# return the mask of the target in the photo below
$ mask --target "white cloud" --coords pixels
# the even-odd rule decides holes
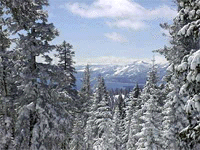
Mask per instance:
[[[95,0],[91,5],[87,5],[83,3],[67,3],[66,6],[72,13],[82,16],[82,17],[91,18],[107,17],[112,18],[118,17],[120,18],[129,16],[134,15],[135,17],[143,13],[141,12],[146,10],[141,6],[138,4],[134,2],[130,2],[129,0]]]
[[[84,65],[88,64],[93,65],[124,65],[133,63],[135,61],[142,61],[150,63],[152,63],[152,58],[141,58],[141,59],[122,57],[106,56],[100,56],[102,57],[98,57],[77,59],[76,64],[77,65]],[[156,55],[155,58],[156,62],[154,63],[161,64],[166,64],[167,62],[165,58],[159,55]]]
[[[160,64],[166,64],[167,62],[167,61],[163,56],[157,55],[155,57],[155,63]]]
[[[105,33],[105,36],[110,39],[114,41],[122,43],[127,42],[127,39],[122,36],[118,33],[114,32],[110,33]]]
[[[150,19],[158,19],[156,18],[168,19],[170,20],[174,18],[177,14],[177,12],[169,7],[169,6],[164,5],[160,7],[149,11],[148,13],[150,13],[146,16],[151,16]]]
[[[88,64],[93,65],[107,65],[111,64],[116,65],[122,65],[129,64],[137,60],[138,59],[130,58],[122,57],[106,56],[102,56],[100,57],[96,57],[90,58],[80,59],[78,60],[76,65],[84,65]]]
[[[171,19],[176,15],[176,11],[172,10],[169,6],[164,5],[160,7],[156,8],[150,10],[145,8],[139,4],[130,0],[95,0],[91,5],[87,5],[83,3],[66,3],[65,7],[73,13],[82,17],[87,18],[108,18],[117,20],[118,21],[106,23],[111,26],[115,26],[120,28],[122,27],[131,28],[135,30],[141,29],[146,27],[145,21],[147,21],[160,18],[165,19]]]
[[[149,26],[144,23],[145,22],[140,21],[136,21],[125,19],[127,20],[123,19],[125,20],[118,20],[114,22],[107,22],[107,24],[111,27],[125,28],[129,28],[135,30],[143,29],[148,27]]]

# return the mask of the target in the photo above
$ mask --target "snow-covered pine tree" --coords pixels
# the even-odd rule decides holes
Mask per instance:
[[[77,125],[79,129],[85,127],[83,126],[78,126],[81,124],[75,120],[77,120],[77,115],[80,119],[80,114],[78,113],[83,113],[82,99],[81,97],[76,94],[78,93],[75,88],[75,84],[76,80],[74,75],[75,71],[73,58],[75,54],[76,53],[72,50],[73,46],[65,41],[61,44],[56,47],[57,54],[54,56],[58,57],[59,62],[57,67],[58,67],[55,73],[54,74],[54,80],[50,82],[55,83],[55,87],[57,95],[57,99],[62,105],[68,114],[67,118],[65,119],[68,119],[68,126],[66,126],[66,129],[67,133],[65,137],[66,141],[65,145],[66,149],[69,149],[69,144],[78,139],[72,139],[77,137],[79,135],[72,137],[72,132],[76,132],[78,134],[76,131],[77,129],[73,128],[73,125]],[[84,120],[82,120],[82,124],[84,124]]]
[[[86,98],[89,98],[91,95],[92,90],[91,92],[91,87],[90,83],[91,85],[90,80],[90,70],[89,65],[86,65],[84,72],[83,82],[80,92],[82,95],[86,96]]]
[[[75,117],[72,133],[72,137],[71,138],[72,140],[70,142],[70,150],[85,150],[84,132],[84,119],[85,119],[83,115],[81,113],[77,113],[76,115],[76,119]]]
[[[23,32],[19,33],[19,39],[17,42],[17,46],[15,49],[17,56],[17,61],[15,61],[15,66],[18,76],[20,80],[16,81],[18,85],[19,89],[21,93],[20,97],[17,99],[18,103],[18,116],[16,122],[15,128],[16,132],[15,135],[16,149],[59,149],[63,148],[62,144],[65,143],[65,134],[69,131],[65,131],[69,121],[65,119],[66,111],[59,102],[52,98],[53,96],[47,84],[47,81],[50,77],[47,70],[41,64],[37,64],[36,60],[36,56],[43,54],[54,48],[54,46],[49,45],[48,42],[52,40],[58,34],[53,25],[53,24],[47,22],[47,13],[43,9],[43,7],[48,5],[48,1],[44,0],[36,1],[28,0],[25,2],[21,0],[17,1],[12,1],[2,0],[1,3],[6,6],[6,10],[8,15],[8,21],[10,21],[8,25],[10,32],[15,33],[23,29]],[[53,141],[50,144],[49,141]]]
[[[111,89],[108,91],[110,98],[110,100],[109,104],[111,108],[113,113],[114,113],[115,103],[115,94],[113,89]]]
[[[126,147],[125,143],[126,143],[125,128],[125,119],[126,115],[125,108],[125,100],[124,102],[125,95],[122,94],[122,92],[121,90],[117,98],[117,103],[116,101],[119,110],[120,118],[119,118],[120,120],[119,125],[119,129],[120,135],[119,135],[121,139],[121,141],[120,145],[121,149],[124,149]]]
[[[85,129],[84,138],[86,149],[87,150],[93,150],[94,138],[96,137],[97,133],[97,126],[96,128],[95,123],[96,117],[95,119],[94,111],[96,111],[97,107],[97,99],[92,98],[91,100],[93,100],[93,102],[89,110],[87,121]],[[95,92],[94,95],[95,96],[97,96]]]
[[[10,87],[11,89],[13,83],[10,77],[11,73],[12,74],[11,70],[12,66],[10,61],[9,60],[9,54],[7,50],[8,47],[9,49],[10,44],[10,40],[7,35],[7,33],[6,31],[2,29],[2,23],[0,26],[0,40],[1,38],[0,45],[0,81],[1,85],[0,88],[0,125],[1,123],[0,132],[0,148],[3,149],[9,149],[12,143],[14,136],[13,124],[14,116],[13,98],[14,98],[10,90]]]
[[[162,149],[162,141],[163,143],[161,132],[161,122],[162,118],[161,113],[161,109],[158,105],[159,98],[155,95],[150,95],[150,99],[144,104],[144,107],[146,107],[146,111],[144,113],[142,118],[144,121],[143,126],[142,124],[141,136],[137,143],[136,142],[137,148],[137,149],[158,150]]]
[[[89,117],[88,118],[86,127],[85,132],[86,149],[88,150],[99,149],[113,149],[113,141],[114,135],[112,117],[111,109],[109,106],[109,98],[108,93],[106,89],[104,79],[100,76],[99,75],[97,86],[92,99],[93,103],[93,104],[89,113]]]
[[[99,77],[99,86],[101,94],[100,93],[101,97],[97,97],[102,99],[99,99],[99,103],[97,104],[97,108],[95,112],[94,111],[95,118],[96,116],[95,124],[97,127],[97,134],[93,147],[94,149],[101,150],[113,149],[114,150],[114,141],[113,139],[115,135],[114,132],[114,128],[112,118],[112,113],[111,109],[109,105],[109,98],[108,93],[106,89],[105,83],[103,77]]]
[[[17,91],[15,81],[16,79],[14,75],[15,70],[14,65],[14,63],[12,59],[13,57],[13,51],[7,49],[10,47],[11,43],[10,35],[8,31],[8,21],[5,14],[6,8],[5,10],[5,5],[3,5],[0,1],[0,54],[0,104],[0,125],[1,123],[0,130],[0,149],[12,149],[14,145],[14,125],[16,116],[15,107],[15,100],[17,95]]]
[[[121,132],[120,127],[121,121],[120,116],[120,112],[117,104],[114,111],[113,119],[114,129],[114,131],[115,135],[113,139],[114,141],[114,148],[117,150],[121,150],[122,140]]]
[[[180,132],[180,136],[182,140],[186,142],[187,146],[188,146],[187,149],[199,149],[200,147],[200,132],[199,134],[200,128],[200,98],[199,94],[200,90],[200,81],[199,77],[200,73],[199,69],[200,63],[200,50],[194,52],[192,50],[190,55],[183,57],[185,58],[179,66],[180,67],[185,68],[181,70],[185,75],[185,83],[181,88],[179,93],[185,97],[187,101],[186,108],[186,112],[188,117],[189,125]]]
[[[134,88],[132,93],[131,94],[132,97],[134,98],[138,98],[139,97],[141,93],[141,89],[138,84],[137,82],[135,87],[136,88]]]
[[[143,116],[142,114],[141,118],[143,121],[141,125],[142,127],[141,132],[138,134],[139,133],[135,134],[140,136],[136,144],[137,145],[137,149],[146,149],[151,150],[158,149],[162,149],[162,141],[161,130],[162,128],[161,123],[162,121],[161,104],[162,99],[160,99],[160,94],[159,89],[157,85],[158,79],[157,74],[157,70],[155,64],[154,65],[155,59],[153,59],[153,64],[150,72],[149,73],[148,79],[146,83],[145,87],[142,92],[140,97],[143,101],[142,109],[143,113]],[[134,131],[134,129],[131,130]],[[137,120],[132,120],[135,121]]]
[[[125,112],[125,104],[124,99],[122,93],[120,93],[118,97],[117,104],[118,102],[118,106],[120,113],[120,119],[123,120],[124,119],[126,115]]]
[[[65,110],[63,101],[69,101],[73,99],[69,94],[63,93],[56,89],[62,89],[55,85],[59,82],[51,75],[56,73],[51,69],[53,68],[42,64],[38,64],[36,61],[36,57],[40,55],[44,55],[49,65],[51,60],[45,53],[54,48],[55,46],[47,44],[59,34],[52,23],[48,23],[47,18],[48,14],[42,9],[48,5],[48,0],[33,1],[31,0],[24,1],[24,0],[13,1],[7,0],[2,0],[0,3],[1,6],[5,6],[4,10],[6,13],[1,23],[5,23],[12,34],[19,33],[19,38],[17,41],[17,46],[14,50],[15,56],[10,60],[14,61],[15,75],[18,79],[14,81],[18,88],[19,97],[16,100],[18,107],[17,106],[18,115],[15,127],[16,134],[15,132],[16,149],[68,149],[69,141],[67,134],[71,132],[69,130],[70,122],[68,118],[71,116],[71,112]],[[9,120],[6,121],[9,125]],[[62,102],[60,101],[62,96]],[[49,141],[54,141],[50,143]],[[23,30],[23,32],[19,31]]]
[[[13,63],[10,59],[11,55],[12,52],[4,51],[6,52],[0,52],[1,59],[0,68],[1,69],[0,74],[0,80],[1,86],[0,91],[1,89],[0,96],[0,100],[1,110],[0,108],[1,113],[0,117],[1,121],[0,122],[2,126],[5,130],[5,135],[0,136],[2,138],[1,141],[4,142],[5,146],[3,149],[9,149],[11,145],[10,145],[14,138],[14,124],[16,115],[15,108],[15,99],[17,96],[17,92],[15,83],[14,79],[16,78],[13,75]],[[1,143],[0,141],[0,146],[2,146]],[[2,48],[1,46],[0,50]]]
[[[153,91],[152,89],[158,88],[157,87],[158,80],[157,71],[157,67],[155,63],[155,57],[153,56],[152,64],[152,68],[151,69],[148,73],[148,75],[146,83],[144,87],[143,91],[151,94],[151,91]]]
[[[133,149],[135,148],[131,145],[133,145],[134,141],[132,141],[133,136],[132,134],[131,127],[132,129],[133,125],[131,125],[133,114],[136,113],[137,109],[137,103],[139,106],[138,99],[138,98],[141,92],[141,90],[138,85],[137,83],[135,87],[133,90],[129,95],[127,99],[126,97],[126,106],[125,111],[126,109],[125,127],[126,131],[125,129],[125,133],[126,149],[128,150]]]
[[[80,129],[74,129],[75,127],[74,125],[73,131],[74,130],[81,130],[82,135],[72,136],[75,138],[77,138],[77,136],[84,138],[84,133],[89,115],[90,108],[92,107],[92,93],[90,83],[90,72],[89,65],[87,65],[84,72],[83,83],[82,87],[79,93],[78,110],[79,111],[75,113],[77,113],[76,116],[79,116],[79,122],[76,121],[77,119],[77,118],[75,119],[75,125]],[[84,142],[82,144],[82,145],[83,150],[86,146]],[[83,141],[85,140],[83,139],[79,139],[79,141]],[[72,139],[73,141],[76,139]],[[81,127],[80,125],[81,123]],[[78,143],[78,140],[77,141]]]
[[[184,104],[179,95],[178,91],[180,88],[180,81],[169,74],[173,74],[172,73],[170,70],[170,67],[167,69],[169,73],[166,73],[170,75],[169,76],[167,74],[165,77],[166,82],[167,82],[164,89],[162,93],[164,93],[161,95],[165,95],[165,97],[163,109],[163,125],[162,123],[163,128],[163,130],[162,128],[164,142],[163,143],[163,148],[168,149],[184,149],[185,146],[183,144],[180,140],[179,137],[179,132],[187,123],[188,122],[184,111]],[[167,77],[171,76],[170,77],[170,78]]]
[[[76,81],[76,77],[75,79],[74,73],[76,73],[74,66],[73,66],[75,62],[74,62],[72,58],[74,57],[75,53],[72,49],[73,49],[73,46],[65,41],[62,41],[64,42],[60,45],[58,45],[56,49],[57,53],[55,56],[58,57],[59,61],[58,65],[64,70],[65,78],[63,80],[63,87],[66,91],[72,95],[76,95],[77,93],[75,89],[74,89],[76,85],[75,83]]]
[[[126,146],[127,150],[129,150],[136,149],[137,147],[136,142],[137,144],[137,142],[141,136],[140,134],[142,127],[143,119],[142,121],[141,117],[143,114],[143,110],[141,109],[142,105],[142,101],[139,99],[138,98],[134,105],[134,109],[131,119],[129,133],[127,133],[128,135],[128,140]]]
[[[89,111],[92,106],[91,101],[93,100],[91,99],[92,93],[90,85],[90,72],[89,65],[87,65],[84,72],[83,83],[82,87],[79,93],[79,97],[78,112],[76,112],[76,117],[74,121],[74,124],[72,134],[72,140],[70,144],[70,149],[74,150],[79,149],[86,149],[86,145],[84,139],[84,133],[86,129],[87,119],[88,119],[90,111],[89,113]],[[87,126],[88,128],[89,126],[89,125]],[[89,124],[89,121],[88,122]]]
[[[87,113],[89,110],[89,106],[90,108],[92,104],[91,99],[92,93],[90,79],[90,72],[89,65],[87,65],[84,71],[84,74],[82,86],[79,93],[80,99],[80,103],[81,107],[85,113],[86,117],[87,120]]]
[[[144,109],[142,108],[144,104],[143,105],[143,100],[139,96],[136,100],[133,105],[134,106],[133,113],[131,118],[130,127],[128,135],[127,148],[129,150],[136,149],[137,147],[136,143],[137,143],[140,137],[142,137],[141,133],[142,125],[142,124],[144,121],[142,117],[144,112]]]
[[[170,92],[171,98],[172,103],[169,105],[175,106],[175,119],[183,117],[180,121],[176,122],[174,126],[178,127],[179,132],[181,129],[182,131],[180,135],[181,140],[186,142],[185,149],[195,148],[197,142],[198,144],[198,139],[199,135],[194,135],[197,133],[195,127],[197,125],[199,112],[196,109],[193,104],[195,102],[193,98],[198,92],[198,83],[194,78],[198,73],[198,66],[192,66],[193,59],[199,49],[199,8],[200,10],[199,0],[183,1],[185,0],[177,0],[178,12],[177,16],[173,19],[173,24],[169,26],[165,24],[165,27],[169,29],[172,40],[170,42],[172,45],[161,50],[159,52],[164,55],[169,62],[169,70],[171,70],[171,74],[168,77],[168,82],[172,92]],[[184,116],[184,106],[187,102],[186,108],[188,114],[189,126],[184,128],[187,124],[186,120]]]
[[[86,149],[89,150],[93,150],[93,145],[95,141],[93,140],[97,137],[98,129],[98,128],[95,122],[96,122],[96,116],[95,112],[96,112],[98,107],[98,103],[102,100],[103,93],[102,92],[104,87],[104,83],[102,83],[102,77],[100,76],[99,75],[98,80],[97,86],[96,88],[92,98],[91,99],[91,104],[92,104],[90,108],[89,107],[88,117],[85,130],[85,137]]]

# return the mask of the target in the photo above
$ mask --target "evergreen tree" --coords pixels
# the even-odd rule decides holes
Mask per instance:
[[[103,89],[105,89],[105,85],[104,84],[106,83],[102,82],[102,77],[100,76],[99,75],[98,80],[97,86],[92,98],[91,97],[92,104],[88,114],[89,116],[87,120],[85,131],[85,135],[86,149],[89,150],[93,150],[93,145],[95,141],[93,140],[97,137],[98,133],[98,128],[96,124],[96,116],[95,112],[96,112],[98,107],[98,103],[102,100],[103,94]]]
[[[94,139],[97,135],[97,127],[95,126],[95,122],[96,118],[94,112],[96,111],[97,107],[97,99],[92,98],[93,102],[89,112],[88,115],[90,116],[88,117],[86,125],[85,130],[84,138],[86,146],[86,150],[93,150]],[[94,96],[98,96],[96,94],[98,93],[94,93]]]
[[[147,80],[143,90],[143,92],[146,92],[152,94],[150,93],[154,90],[151,89],[157,88],[158,79],[157,72],[157,67],[155,63],[155,57],[153,56],[152,64],[152,68],[151,69],[148,73]]]
[[[142,148],[150,150],[158,149],[162,149],[162,143],[161,128],[162,130],[161,122],[162,118],[161,113],[161,107],[159,107],[158,100],[159,102],[159,97],[156,95],[150,95],[150,99],[145,103],[143,107],[146,107],[146,109],[144,113],[142,118],[144,121],[144,123],[142,125],[141,136],[137,143],[136,142],[137,148],[138,149],[142,149]]]
[[[135,89],[134,87],[132,94],[130,95],[134,98],[138,98],[141,92],[141,88],[140,90],[138,83],[136,83]]]
[[[123,99],[121,92],[118,97],[118,106],[120,113],[120,118],[122,121],[125,117],[126,116],[125,111],[125,106],[124,97]]]
[[[102,149],[105,150],[109,149],[113,149],[113,140],[114,134],[112,118],[112,114],[111,109],[109,106],[109,98],[108,93],[106,89],[104,80],[101,76],[100,78],[100,84],[99,82],[100,88],[100,92],[102,92],[101,97],[103,99],[99,99],[99,103],[97,104],[97,108],[95,112],[94,113],[96,118],[95,123],[97,127],[98,131],[97,130],[97,135],[95,139],[95,142],[93,147],[98,147],[98,149]]]
[[[196,66],[192,68],[191,63],[192,57],[196,55],[199,48],[199,1],[197,0],[188,1],[180,0],[176,0],[178,8],[178,14],[174,19],[172,25],[163,24],[162,27],[169,29],[171,38],[172,40],[170,41],[171,45],[170,47],[166,47],[158,52],[162,53],[169,62],[169,66],[168,70],[170,70],[171,74],[167,76],[169,85],[171,91],[169,96],[171,97],[171,103],[167,103],[175,110],[173,113],[175,115],[173,120],[177,120],[178,117],[183,119],[173,122],[174,126],[178,129],[171,129],[176,131],[176,137],[182,138],[180,139],[186,143],[184,146],[181,142],[179,145],[183,145],[185,149],[192,149],[196,147],[196,143],[199,143],[195,140],[199,136],[193,136],[196,132],[193,130],[197,121],[196,116],[198,116],[198,111],[190,104],[194,103],[193,98],[198,90],[198,84],[194,84],[194,82],[190,80],[193,75]],[[186,127],[187,123],[186,119],[184,109],[184,104],[188,104],[186,106],[187,110],[189,125],[190,126]],[[194,111],[189,111],[191,107]],[[182,130],[182,131],[178,136],[177,134]]]
[[[162,120],[161,109],[161,102],[159,89],[157,85],[157,70],[154,63],[155,61],[155,59],[153,59],[153,65],[151,70],[149,73],[148,79],[144,88],[141,94],[141,98],[143,101],[142,110],[143,114],[140,118],[144,121],[141,124],[142,127],[140,132],[139,134],[139,138],[136,144],[137,145],[137,149],[147,149],[151,150],[157,149],[161,149],[162,147],[161,141],[162,141],[161,131],[162,127],[161,124]]]
[[[109,98],[108,93],[106,89],[104,80],[100,75],[98,79],[98,84],[95,92],[94,95],[92,108],[89,114],[90,114],[89,119],[88,117],[85,135],[87,148],[85,149],[113,149],[113,139],[114,135],[113,126],[111,109],[109,106]]]
[[[136,108],[138,104],[139,106],[138,99],[139,96],[141,91],[137,83],[136,85],[132,92],[130,93],[128,98],[126,98],[126,109],[125,109],[126,111],[125,126],[126,131],[125,132],[126,149],[128,150],[131,149],[135,149],[132,147],[132,143],[133,145],[134,141],[132,141],[132,137],[133,137],[131,129],[134,126],[132,125],[131,125],[133,114],[136,113],[137,108]]]
[[[83,83],[83,84],[79,93],[80,97],[80,103],[82,104],[80,104],[84,112],[87,114],[88,110],[89,112],[89,106],[90,108],[92,104],[91,103],[91,98],[92,94],[90,79],[90,72],[89,65],[87,65],[84,72]]]
[[[58,54],[54,55],[59,58],[59,62],[58,64],[64,71],[65,76],[63,80],[63,88],[69,92],[67,93],[73,94],[71,95],[76,94],[76,90],[74,89],[76,85],[75,86],[76,80],[74,73],[76,73],[75,69],[73,65],[74,65],[74,61],[72,59],[74,56],[75,52],[71,49],[74,47],[65,41],[63,41],[63,43],[57,47],[56,52],[57,50]]]
[[[118,106],[116,106],[114,112],[113,120],[114,126],[114,131],[115,135],[114,140],[114,147],[116,150],[120,150],[121,148],[122,143],[122,139],[120,127],[121,120],[120,118],[120,114]]]
[[[137,101],[135,101],[133,114],[132,115],[130,125],[129,132],[127,132],[127,141],[128,139],[126,146],[127,150],[129,150],[136,149],[137,147],[136,142],[137,144],[137,142],[141,136],[140,134],[141,132],[143,120],[141,117],[143,114],[143,110],[141,109],[142,105],[142,103],[141,99],[137,99]]]
[[[51,90],[52,86],[48,86],[47,81],[52,78],[49,73],[48,68],[45,68],[43,64],[38,64],[36,61],[36,57],[45,53],[56,47],[47,43],[56,37],[58,35],[57,31],[51,23],[47,23],[47,13],[42,9],[49,4],[46,0],[36,1],[29,0],[25,2],[21,0],[15,1],[10,2],[6,0],[2,0],[1,4],[5,5],[9,20],[8,27],[10,32],[15,33],[21,30],[24,30],[19,35],[19,39],[17,42],[17,46],[15,49],[16,58],[15,65],[16,73],[18,80],[14,83],[17,83],[20,96],[17,100],[18,108],[18,116],[16,120],[15,131],[16,131],[15,135],[16,149],[61,149],[66,141],[65,139],[67,132],[65,128],[69,126],[68,121],[66,118],[66,112],[61,104],[57,100],[59,99],[54,97],[56,95],[60,97]],[[50,144],[49,141],[54,141]]]
[[[90,72],[89,65],[87,65],[84,72],[83,83],[82,87],[80,91],[81,91],[81,95],[82,93],[85,97],[86,95],[86,98],[89,98],[91,95],[91,87],[90,83],[91,85],[90,80]]]
[[[199,124],[199,120],[200,106],[199,99],[200,101],[199,94],[200,88],[199,72],[199,68],[200,60],[199,62],[200,54],[200,50],[199,50],[195,52],[191,52],[191,54],[185,57],[185,58],[180,65],[181,66],[185,65],[185,70],[183,70],[185,73],[186,74],[185,83],[181,88],[180,90],[180,94],[184,96],[187,100],[186,108],[186,112],[188,117],[189,123],[189,125],[180,132],[180,136],[182,140],[184,140],[190,149],[199,149],[200,147],[199,136],[200,138],[199,129],[200,131]],[[187,67],[187,71],[186,69]]]
[[[180,89],[179,84],[180,86],[180,81],[176,79],[174,81],[174,76],[171,81],[167,81],[167,84],[166,84],[163,92],[162,93],[166,98],[164,99],[163,114],[163,137],[165,142],[163,142],[163,147],[166,149],[177,149],[181,148],[183,149],[185,147],[179,138],[179,132],[187,123],[188,122],[186,116],[184,112],[184,104],[181,97],[179,95],[178,90]],[[167,76],[166,75],[165,80],[167,80]],[[171,74],[171,71],[170,73],[167,74]]]
[[[76,119],[75,117],[72,133],[72,138],[71,136],[72,140],[70,142],[70,150],[85,150],[84,143],[84,120],[82,120],[86,118],[81,117],[81,115],[82,114],[78,113],[76,115]]]
[[[12,149],[14,145],[14,125],[16,116],[15,107],[15,100],[17,97],[17,87],[15,83],[16,78],[15,77],[14,72],[15,74],[15,69],[13,59],[14,52],[7,49],[10,47],[11,43],[10,35],[8,31],[8,22],[9,22],[7,18],[5,18],[5,12],[6,10],[4,5],[0,2],[0,54],[0,104],[0,125],[1,123],[0,132],[0,149]]]
[[[84,132],[86,129],[86,125],[88,117],[89,117],[90,109],[92,106],[92,98],[91,100],[92,94],[90,84],[90,74],[89,65],[87,65],[84,72],[83,83],[82,87],[79,93],[79,100],[78,104],[79,102],[78,107],[79,110],[76,115],[80,117],[78,118],[82,120],[77,120],[77,118],[76,117],[75,124],[74,129],[73,129],[75,133],[79,130],[80,133],[77,133],[79,135],[74,136],[74,135],[72,136],[76,139],[72,139],[76,141],[77,140],[77,143],[83,141],[84,141]],[[82,146],[80,147],[85,148],[86,146],[84,142],[83,142],[82,142]],[[79,139],[81,138],[82,136],[82,139]],[[81,123],[81,127],[80,125]],[[78,139],[76,138],[80,138]],[[81,131],[83,132],[80,132]]]

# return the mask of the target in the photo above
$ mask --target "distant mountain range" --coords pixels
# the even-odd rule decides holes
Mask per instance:
[[[153,64],[143,61],[139,60],[141,61],[134,61],[133,63],[125,65],[90,65],[91,75],[91,83],[93,87],[96,83],[96,80],[99,75],[103,76],[105,80],[107,88],[109,89],[114,88],[112,89],[119,88],[133,88],[137,82],[141,87],[143,87],[146,81],[147,75],[152,65]],[[76,66],[76,70],[77,72],[76,76],[77,80],[77,89],[81,89],[80,88],[82,84],[82,80],[84,72],[85,66],[81,65],[80,66]],[[160,78],[160,79],[165,75],[167,66],[169,65],[165,64],[157,64],[158,75]]]

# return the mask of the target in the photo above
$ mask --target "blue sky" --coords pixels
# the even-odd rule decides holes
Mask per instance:
[[[161,48],[168,43],[168,38],[162,36],[163,31],[159,26],[160,23],[167,22],[171,23],[176,14],[176,9],[174,4],[168,0],[96,0],[49,0],[50,5],[47,9],[49,13],[49,22],[52,22],[60,32],[60,36],[53,41],[54,44],[58,44],[65,40],[73,45],[76,53],[75,60],[77,64],[96,63],[130,63],[136,59],[151,59],[153,55],[152,50]],[[160,61],[163,59],[158,56],[155,57]]]

